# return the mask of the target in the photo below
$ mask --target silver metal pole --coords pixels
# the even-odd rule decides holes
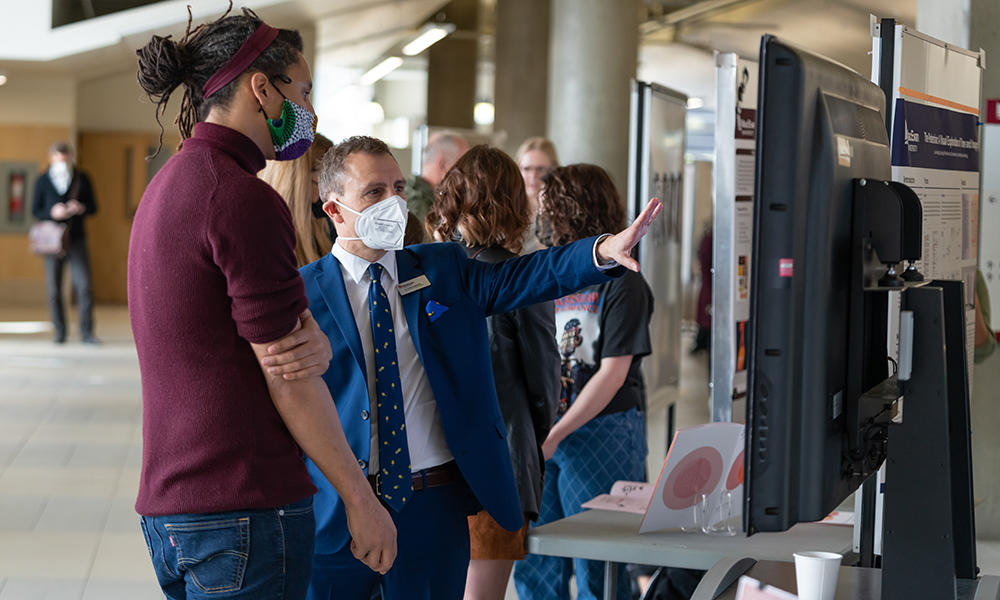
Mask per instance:
[[[735,287],[735,255],[733,245],[735,238],[735,171],[736,151],[735,144],[738,54],[717,54],[717,99],[715,141],[715,157],[713,169],[713,275],[711,363],[711,422],[732,422],[733,378],[736,366],[735,345],[736,328],[734,315]]]
[[[618,562],[608,561],[605,564],[604,593],[603,597],[606,600],[616,600],[617,593],[618,573]]]

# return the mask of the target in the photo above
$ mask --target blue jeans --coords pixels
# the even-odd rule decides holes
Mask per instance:
[[[539,519],[530,524],[535,527],[583,512],[582,503],[609,491],[616,480],[639,481],[643,479],[647,447],[644,415],[634,408],[627,411],[594,418],[565,438],[558,446],[552,459],[546,462],[544,484]],[[521,600],[554,600],[569,598],[569,581],[575,570],[579,600],[594,600],[602,597],[604,580],[604,562],[598,561],[529,554],[515,565],[514,573],[515,587]],[[618,565],[618,598],[631,598],[630,580],[625,565]]]
[[[206,598],[285,600],[301,600],[305,598],[312,572],[315,523],[311,496],[304,500],[280,507],[219,513],[141,517],[141,525],[157,578],[166,597],[170,600]]]

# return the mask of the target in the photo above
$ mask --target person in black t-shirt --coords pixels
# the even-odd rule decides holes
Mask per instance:
[[[556,300],[556,337],[562,361],[563,387],[559,417],[542,446],[545,457],[545,480],[539,517],[533,527],[582,512],[581,503],[608,492],[615,480],[642,480],[647,451],[644,416],[640,411],[644,403],[645,390],[640,368],[643,357],[651,353],[649,323],[653,308],[652,292],[641,274],[629,271],[622,277]],[[547,246],[557,246],[602,233],[622,231],[626,218],[615,184],[604,170],[594,165],[574,165],[553,169],[544,178],[541,196],[540,231],[551,232],[551,239],[541,241]],[[529,555],[515,567],[515,583],[521,600],[569,598],[568,582],[574,568],[573,559],[533,555]],[[575,566],[579,598],[598,598],[603,594],[604,562],[576,559]],[[630,597],[630,580],[624,564],[618,570],[618,597]]]

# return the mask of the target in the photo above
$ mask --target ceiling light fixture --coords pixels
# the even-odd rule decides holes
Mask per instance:
[[[477,102],[474,107],[474,122],[478,125],[493,125],[495,118],[495,107],[491,102]]]
[[[404,60],[401,57],[393,56],[386,59],[362,75],[359,81],[362,85],[371,85],[378,81],[402,65]]]
[[[385,118],[384,110],[381,104],[374,100],[365,104],[361,105],[359,112],[359,117],[360,121],[366,124],[376,125],[384,122]]]
[[[407,56],[414,56],[419,54],[454,31],[456,26],[452,24],[446,24],[442,25],[433,25],[426,27],[420,35],[403,47],[402,53]]]
[[[691,110],[699,109],[703,107],[705,103],[702,98],[692,97],[687,100],[687,108]]]

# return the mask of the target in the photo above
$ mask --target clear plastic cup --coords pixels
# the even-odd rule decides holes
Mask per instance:
[[[742,519],[737,514],[739,509],[735,505],[733,493],[724,489],[719,496],[719,503],[711,507],[707,497],[703,497],[701,523],[703,533],[715,536],[734,536],[742,532]]]

